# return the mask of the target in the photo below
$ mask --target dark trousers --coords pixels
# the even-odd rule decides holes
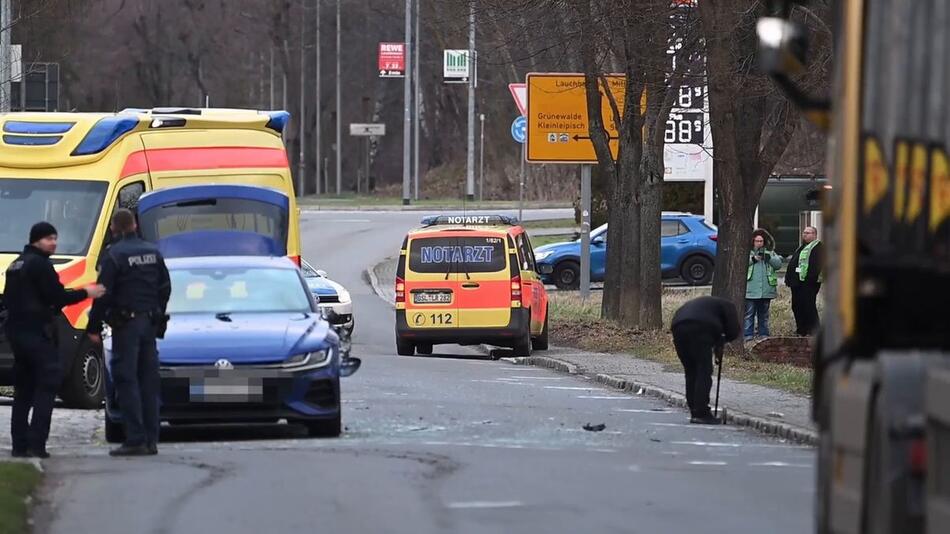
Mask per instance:
[[[817,329],[819,322],[819,317],[817,307],[817,296],[821,285],[809,284],[803,284],[791,288],[792,304],[792,309],[796,324],[796,331],[798,335],[804,336],[813,334]]]
[[[156,337],[156,328],[148,316],[137,316],[122,326],[113,329],[111,368],[119,407],[123,419],[126,445],[137,446],[157,443],[159,436],[159,396],[160,381]]]
[[[687,403],[692,416],[697,417],[707,416],[711,414],[709,403],[712,384],[713,360],[713,353],[716,341],[716,333],[713,327],[699,322],[685,322],[675,326],[672,330],[674,345],[685,372],[686,392]]]
[[[16,451],[44,451],[49,434],[55,398],[62,381],[62,372],[59,354],[51,334],[40,329],[9,325],[7,336],[13,350],[14,358],[14,398],[11,416],[12,448]]]

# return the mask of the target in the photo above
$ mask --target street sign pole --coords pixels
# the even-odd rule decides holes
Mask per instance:
[[[412,0],[406,0],[405,7],[405,68],[404,91],[404,118],[403,141],[403,175],[402,204],[408,206],[410,201],[411,165],[412,107],[412,43]]]
[[[523,200],[524,196],[525,174],[526,169],[525,165],[526,153],[526,144],[522,142],[521,147],[522,147],[519,180],[519,207],[518,220],[523,221]]]
[[[590,222],[591,200],[591,165],[585,164],[581,166],[581,247],[580,270],[580,294],[582,301],[586,301],[590,295]]]
[[[475,57],[475,41],[476,37],[475,22],[475,1],[470,2],[469,25],[469,51],[468,64],[470,77],[468,83],[468,130],[466,176],[466,198],[469,202],[474,200],[474,153],[475,121],[475,71],[474,67]]]

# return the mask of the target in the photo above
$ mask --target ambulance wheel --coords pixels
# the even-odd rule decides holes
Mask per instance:
[[[415,345],[398,337],[396,339],[397,354],[401,356],[413,356],[415,353]]]
[[[549,346],[549,339],[548,316],[547,309],[545,313],[545,318],[542,331],[539,336],[532,340],[532,350],[547,350]]]
[[[105,418],[105,437],[107,442],[113,444],[125,442],[125,435],[124,428],[122,424],[111,421],[107,415]]]
[[[433,352],[433,344],[418,344],[416,347],[417,354],[422,355],[431,355]]]
[[[530,327],[526,326],[524,331],[520,338],[513,347],[515,356],[520,357],[527,357],[531,355],[532,343],[530,332]]]
[[[61,389],[60,395],[66,407],[82,409],[97,409],[101,407],[104,396],[104,376],[105,370],[101,347],[94,344],[88,339],[83,339],[68,371]]]

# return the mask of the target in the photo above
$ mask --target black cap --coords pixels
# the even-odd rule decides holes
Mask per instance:
[[[56,228],[50,223],[43,221],[33,225],[30,231],[29,243],[32,244],[37,242],[42,239],[52,235],[58,235]]]

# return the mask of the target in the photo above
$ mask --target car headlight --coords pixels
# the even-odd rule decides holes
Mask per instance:
[[[349,292],[345,288],[341,288],[338,292],[339,302],[342,303],[351,303],[351,296]]]
[[[298,367],[307,365],[320,363],[326,360],[329,353],[325,350],[321,350],[300,354],[294,355],[284,361],[284,367]]]
[[[541,261],[551,256],[556,251],[550,250],[547,251],[535,252],[535,257],[536,261]]]

